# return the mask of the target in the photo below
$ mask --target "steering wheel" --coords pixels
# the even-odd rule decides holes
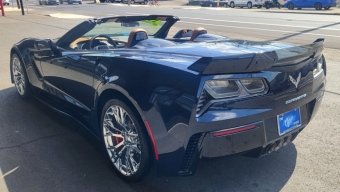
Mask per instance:
[[[89,44],[89,49],[93,49],[92,46],[94,40],[99,37],[103,37],[107,39],[108,43],[109,43],[115,47],[116,49],[117,47],[117,43],[108,36],[108,35],[99,34],[94,36],[93,36],[90,41]]]

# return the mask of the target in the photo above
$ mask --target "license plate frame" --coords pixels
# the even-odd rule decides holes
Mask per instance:
[[[301,117],[300,108],[297,108],[286,112],[279,115],[277,115],[277,119],[278,133],[280,136],[296,128],[301,126]]]

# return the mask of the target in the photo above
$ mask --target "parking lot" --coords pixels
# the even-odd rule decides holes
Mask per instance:
[[[191,191],[340,191],[340,87],[339,83],[340,65],[340,16],[326,15],[257,12],[241,10],[221,11],[206,9],[184,9],[180,7],[150,7],[85,4],[79,5],[39,6],[37,2],[30,6],[29,13],[22,17],[19,11],[8,11],[5,17],[0,17],[1,44],[0,51],[0,191]],[[87,17],[95,17],[125,14],[133,15],[144,14],[177,14],[182,20],[177,24],[175,29],[186,27],[192,28],[200,26],[204,27],[210,32],[237,38],[263,41],[268,40],[275,40],[302,45],[310,43],[319,38],[326,38],[326,47],[324,51],[327,61],[327,84],[325,96],[318,114],[294,142],[268,156],[258,159],[239,156],[201,160],[196,176],[186,177],[157,177],[153,169],[144,181],[136,183],[129,183],[122,180],[114,174],[112,165],[99,150],[99,145],[90,133],[75,121],[51,110],[36,100],[24,101],[19,98],[14,87],[10,82],[9,63],[10,48],[15,43],[26,37],[53,38],[58,37]]]

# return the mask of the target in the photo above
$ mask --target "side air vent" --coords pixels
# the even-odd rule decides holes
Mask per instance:
[[[177,173],[180,175],[189,175],[193,174],[196,169],[197,165],[197,161],[199,160],[199,147],[203,141],[204,135],[203,133],[197,133],[191,137],[189,141],[184,155],[180,169],[181,170]]]
[[[30,56],[31,62],[31,64],[33,69],[36,73],[37,77],[41,80],[42,79],[42,75],[35,62],[34,57],[33,55]]]
[[[208,98],[207,97],[206,91],[204,90],[203,89],[199,99],[196,110],[196,116],[198,116],[198,115],[206,103]]]

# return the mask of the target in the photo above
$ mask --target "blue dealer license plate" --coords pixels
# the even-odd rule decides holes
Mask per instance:
[[[295,109],[279,115],[277,117],[278,127],[279,135],[285,134],[287,132],[297,127],[301,126],[300,108],[297,108]]]

